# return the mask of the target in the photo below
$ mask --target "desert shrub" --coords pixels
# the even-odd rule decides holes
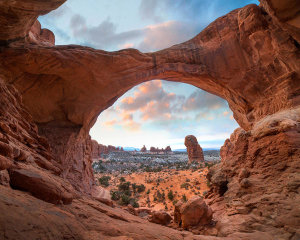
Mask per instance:
[[[186,182],[186,183],[181,184],[181,188],[185,188],[187,191],[189,188],[190,184]]]
[[[111,195],[111,199],[116,201],[120,199],[121,195],[121,192],[117,191],[112,191]]]
[[[185,194],[182,196],[182,200],[185,202],[187,202],[187,198]]]
[[[131,183],[129,182],[123,182],[125,183],[121,183],[118,185],[118,189],[121,191],[125,191],[130,189],[130,187]]]
[[[171,203],[175,206],[177,204],[178,200],[175,200]]]
[[[146,188],[145,187],[142,183],[141,185],[137,185],[137,189],[138,193],[144,192]]]
[[[187,177],[186,182],[190,182],[190,178],[189,180]]]
[[[150,189],[148,189],[146,193],[146,194],[150,194]]]
[[[161,193],[160,190],[157,190],[155,194],[155,198],[156,198],[158,202],[164,202],[165,198],[165,193]]]
[[[138,184],[134,183],[130,186],[132,186],[132,189],[135,194],[137,186],[137,185]]]
[[[129,202],[129,203],[132,207],[137,208],[139,207],[139,205],[136,199],[132,198],[131,198]]]
[[[120,180],[121,184],[122,183],[126,181],[124,177],[121,177]]]
[[[123,193],[128,196],[131,196],[132,192],[129,190],[124,190]]]
[[[168,193],[168,199],[172,201],[174,199],[174,195],[172,190],[171,189]]]
[[[123,205],[128,205],[130,202],[130,197],[128,195],[122,194],[120,198],[120,204]]]
[[[103,176],[98,179],[100,184],[101,185],[105,187],[109,186],[109,180],[112,178],[109,176]]]
[[[205,195],[209,192],[205,191],[203,193],[203,197],[205,197]]]

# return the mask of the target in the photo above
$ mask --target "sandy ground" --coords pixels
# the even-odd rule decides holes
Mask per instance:
[[[195,171],[191,170],[183,170],[179,171],[175,170],[164,170],[160,172],[154,173],[150,173],[146,172],[142,173],[134,173],[130,175],[121,175],[117,177],[111,176],[110,184],[105,190],[116,190],[119,183],[120,177],[124,177],[128,182],[139,184],[137,185],[144,184],[146,188],[145,191],[136,195],[140,207],[147,207],[151,208],[155,210],[162,210],[173,211],[174,209],[173,201],[182,199],[183,194],[188,199],[195,195],[199,195],[202,196],[204,191],[206,191],[209,189],[207,185],[206,175],[208,170],[207,168],[203,168]],[[154,201],[155,194],[158,190],[165,195],[165,204],[162,202]],[[168,193],[171,189],[174,195],[174,199],[172,201],[168,199]],[[186,188],[182,188],[181,185],[184,183],[191,185]],[[95,174],[97,179],[104,175],[109,176],[106,174]],[[147,195],[148,189],[150,191]],[[167,206],[167,209],[164,207]]]

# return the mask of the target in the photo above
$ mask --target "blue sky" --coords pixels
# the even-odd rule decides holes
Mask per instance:
[[[196,35],[210,23],[217,18],[235,9],[252,3],[260,4],[255,0],[127,0],[69,0],[58,9],[44,16],[38,17],[43,27],[52,30],[56,37],[56,45],[79,44],[109,51],[114,51],[125,48],[136,48],[144,52],[149,52],[159,50],[190,39]],[[120,98],[115,104],[100,115],[97,122],[90,132],[91,136],[100,143],[121,146],[140,147],[144,144],[149,148],[150,146],[163,147],[170,145],[174,149],[184,148],[184,137],[189,134],[195,135],[202,147],[209,147],[216,148],[220,147],[238,125],[232,117],[232,113],[225,101],[202,90],[186,84],[157,80],[142,84],[133,88]]]

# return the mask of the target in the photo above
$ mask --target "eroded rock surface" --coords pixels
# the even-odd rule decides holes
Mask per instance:
[[[296,239],[300,237],[299,227],[300,217],[299,213],[300,205],[300,177],[299,173],[300,167],[300,108],[293,110],[288,110],[271,115],[256,124],[251,131],[245,131],[239,128],[231,136],[225,143],[221,149],[222,163],[211,168],[208,177],[212,187],[210,191],[206,196],[209,203],[214,212],[214,218],[217,222],[217,226],[220,236],[224,236],[237,231],[252,231],[264,228],[263,229],[280,239]]]
[[[51,31],[41,28],[36,20],[39,15],[45,14],[61,5],[65,0],[36,1],[30,0],[11,1],[5,0],[0,2],[1,27],[0,34],[0,221],[0,234],[9,239],[33,239],[37,238],[68,239],[170,239],[220,239],[213,237],[193,236],[189,233],[177,231],[146,222],[119,209],[114,209],[86,197],[78,200],[78,194],[92,194],[94,187],[92,167],[92,142],[88,133],[100,113],[111,105],[126,91],[140,83],[154,79],[162,79],[189,83],[226,99],[241,128],[235,131],[221,149],[222,163],[212,168],[209,177],[212,187],[206,199],[214,213],[213,218],[216,223],[214,231],[203,233],[229,239],[283,239],[295,240],[299,238],[299,168],[300,150],[299,109],[300,70],[299,57],[299,3],[295,0],[283,1],[261,0],[261,6],[249,5],[231,12],[215,21],[194,38],[184,43],[153,53],[142,53],[133,49],[110,52],[78,46],[54,46],[55,39]],[[67,205],[54,205],[49,203],[69,202],[71,193],[72,203]]]
[[[184,143],[187,149],[188,157],[189,160],[187,161],[190,163],[200,163],[204,162],[204,156],[203,151],[201,147],[198,142],[196,137],[192,135],[189,135],[185,137],[185,141]]]

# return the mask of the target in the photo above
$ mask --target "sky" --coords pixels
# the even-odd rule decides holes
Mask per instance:
[[[143,52],[150,52],[160,50],[185,41],[195,36],[209,24],[219,17],[235,9],[252,3],[259,4],[258,0],[125,0],[69,0],[56,10],[39,18],[43,28],[47,28],[54,32],[56,39],[56,45],[77,44],[110,51],[115,51],[126,48],[135,48]],[[170,145],[172,149],[184,149],[184,136],[191,134],[196,136],[201,146],[205,148],[219,148],[238,125],[234,119],[226,101],[188,84],[169,82],[162,80],[156,80],[137,85],[116,101],[114,105],[100,114],[96,123],[90,132],[92,138],[105,145],[141,148],[144,144],[149,150],[150,146],[163,147]]]

